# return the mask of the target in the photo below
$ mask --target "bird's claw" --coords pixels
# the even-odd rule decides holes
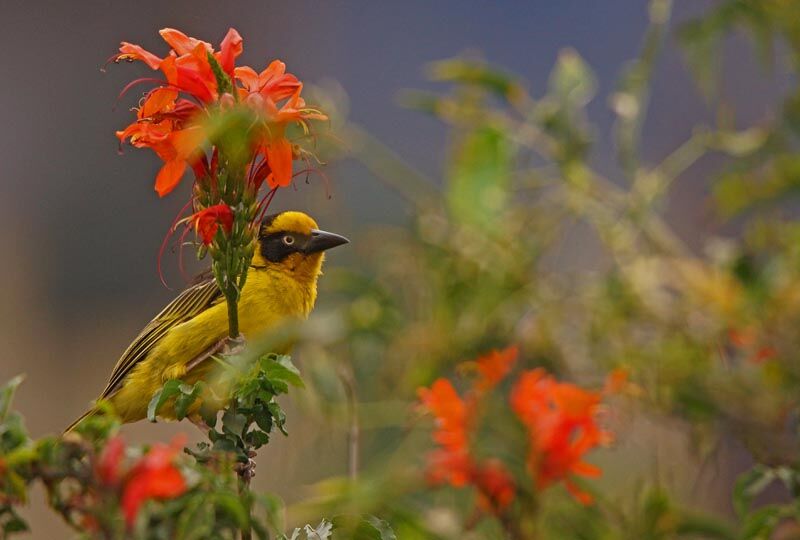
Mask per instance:
[[[237,355],[244,351],[246,345],[246,341],[243,335],[240,334],[235,338],[228,337],[222,340],[220,351],[225,356],[230,356]]]

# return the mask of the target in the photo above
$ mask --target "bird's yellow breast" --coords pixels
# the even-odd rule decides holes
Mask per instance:
[[[188,382],[193,382],[202,377],[208,370],[200,365],[187,374],[187,365],[202,355],[211,347],[226,337],[228,330],[227,305],[224,300],[207,309],[195,317],[171,329],[167,333],[144,359],[127,375],[121,388],[109,398],[124,423],[146,418],[147,406],[154,393],[169,379],[182,379]],[[286,269],[270,267],[250,270],[239,300],[239,324],[242,334],[249,339],[256,338],[285,321],[298,318],[307,318],[316,300],[316,275],[311,279],[299,279],[295,276],[288,275]],[[164,411],[165,416],[170,416],[169,411]]]

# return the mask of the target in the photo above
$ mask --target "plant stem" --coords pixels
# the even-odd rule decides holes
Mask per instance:
[[[238,303],[237,298],[238,293],[235,285],[229,285],[226,294],[226,298],[228,310],[229,333],[229,337],[234,338],[240,337],[239,336]]]
[[[240,498],[245,498],[245,496],[249,494],[249,489],[250,477],[245,474],[239,474],[238,487]],[[241,540],[251,540],[252,536],[252,533],[249,520],[249,516],[252,512],[248,512],[248,522],[242,527],[240,532],[241,536]],[[248,503],[248,509],[249,507],[249,501]]]

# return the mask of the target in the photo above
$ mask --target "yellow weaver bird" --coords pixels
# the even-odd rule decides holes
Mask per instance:
[[[228,325],[226,301],[213,278],[209,277],[185,290],[162,310],[141,332],[122,355],[113,370],[107,385],[98,399],[108,400],[124,423],[145,419],[150,398],[170,379],[182,379],[188,382],[197,381],[210,370],[209,352],[227,337]],[[321,273],[325,250],[347,243],[343,236],[319,230],[315,221],[305,213],[289,211],[266,217],[261,225],[258,242],[238,304],[240,332],[246,336],[258,336],[288,319],[307,318],[314,306],[317,294],[317,280]],[[68,432],[85,418],[95,413],[93,407],[67,428]]]

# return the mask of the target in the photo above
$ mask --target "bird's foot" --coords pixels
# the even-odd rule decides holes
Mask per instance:
[[[245,337],[240,333],[236,338],[226,337],[219,344],[221,347],[219,351],[223,356],[232,356],[240,354],[244,351],[246,344]]]

